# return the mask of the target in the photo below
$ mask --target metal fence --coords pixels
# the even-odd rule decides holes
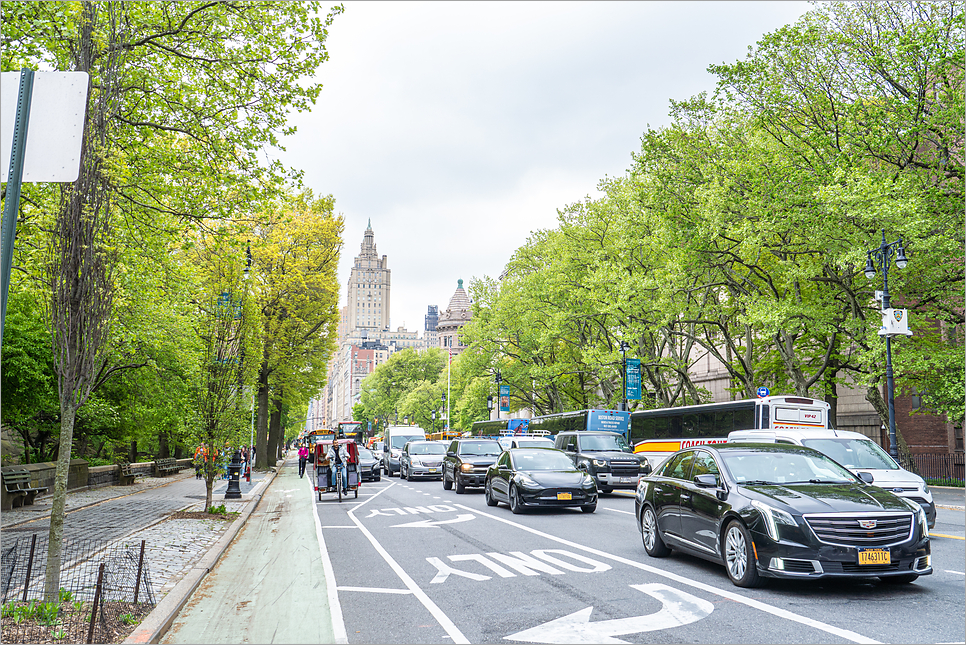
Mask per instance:
[[[2,643],[108,643],[120,641],[154,608],[156,600],[147,563],[144,559],[144,540],[137,543],[108,543],[92,540],[63,540],[59,602],[44,602],[44,586],[48,539],[46,535],[35,534],[22,537],[12,544],[3,547],[0,557],[0,595],[2,603]]]
[[[924,478],[964,482],[966,478],[966,460],[963,453],[912,453],[902,455],[901,463],[906,469],[911,470]]]

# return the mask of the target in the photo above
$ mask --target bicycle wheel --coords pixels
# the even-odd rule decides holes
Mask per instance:
[[[337,471],[336,476],[336,483],[339,503],[342,501],[343,491],[343,486],[342,473]]]

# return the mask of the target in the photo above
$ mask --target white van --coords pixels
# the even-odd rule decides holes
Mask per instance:
[[[398,426],[388,426],[384,431],[383,460],[383,467],[390,478],[395,473],[399,473],[400,467],[399,459],[402,449],[408,441],[421,440],[426,440],[426,433],[421,427],[408,425]]]
[[[806,446],[821,452],[856,474],[866,472],[873,476],[873,484],[919,504],[925,510],[929,528],[933,528],[936,520],[936,509],[929,487],[921,477],[904,469],[884,450],[868,437],[860,433],[830,429],[786,429],[782,430],[744,430],[731,432],[728,436],[728,442],[769,443],[783,443]]]

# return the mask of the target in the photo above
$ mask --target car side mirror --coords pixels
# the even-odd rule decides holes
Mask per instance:
[[[700,488],[714,488],[718,486],[717,477],[712,474],[701,474],[694,477],[693,480]]]
[[[874,478],[872,474],[868,472],[858,472],[858,476],[863,482],[867,484],[871,484],[874,482]]]
[[[453,451],[447,451],[447,456],[456,456],[456,453]]]
[[[644,466],[643,471],[642,471],[644,475],[649,475],[652,471],[651,465],[647,462]]]

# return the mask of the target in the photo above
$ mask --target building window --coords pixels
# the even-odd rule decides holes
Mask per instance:
[[[927,392],[920,392],[917,388],[913,388],[913,393],[911,399],[912,406],[912,410],[921,410],[925,408],[926,404],[924,400],[927,395]]]

